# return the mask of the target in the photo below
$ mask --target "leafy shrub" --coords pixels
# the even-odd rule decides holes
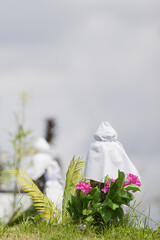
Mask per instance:
[[[134,198],[133,194],[128,191],[140,191],[140,186],[141,184],[139,180],[136,176],[132,174],[128,174],[125,180],[125,174],[119,170],[118,173],[118,177],[116,180],[112,179],[107,176],[105,177],[104,186],[105,187],[101,188],[101,184],[92,188],[89,184],[84,182],[80,182],[76,187],[76,195],[71,195],[70,200],[69,198],[67,209],[70,215],[73,222],[77,224],[79,223],[97,225],[106,225],[111,222],[115,222],[123,220],[124,214],[123,210],[122,205],[128,205]]]

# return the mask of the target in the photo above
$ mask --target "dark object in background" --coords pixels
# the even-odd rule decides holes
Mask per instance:
[[[46,120],[46,125],[45,138],[46,140],[49,144],[54,143],[55,137],[56,136],[55,131],[56,122],[54,118],[50,118]]]
[[[50,144],[53,144],[55,141],[56,134],[55,131],[56,126],[56,122],[55,118],[49,118],[47,119],[46,120],[46,126],[45,137],[46,141]],[[58,163],[61,169],[62,169],[62,165],[59,157],[58,156],[53,159],[56,160]]]
[[[41,177],[36,180],[33,181],[37,186],[42,193],[44,193],[45,181],[45,175],[44,173]]]

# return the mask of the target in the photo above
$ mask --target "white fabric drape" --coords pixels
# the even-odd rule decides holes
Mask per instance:
[[[140,178],[138,171],[128,157],[123,147],[120,142],[118,142],[117,138],[117,134],[116,132],[112,127],[109,122],[105,121],[106,122],[102,122],[95,134],[94,137],[95,141],[91,144],[86,161],[84,175],[85,178],[90,179],[97,181],[102,182],[105,176],[109,174],[109,177],[114,178],[114,179],[118,177],[118,170],[122,170],[125,173],[131,173],[138,176]]]

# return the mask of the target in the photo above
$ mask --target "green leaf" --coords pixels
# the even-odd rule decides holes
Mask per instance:
[[[83,209],[87,209],[88,207],[88,205],[91,199],[92,201],[93,197],[94,196],[90,196],[86,194],[85,194],[81,191],[80,190],[79,196],[80,200],[81,198],[82,204]]]
[[[123,220],[124,214],[122,207],[120,207],[115,210],[115,214],[119,217],[120,220]]]
[[[111,182],[110,187],[110,188],[107,195],[106,194],[106,199],[109,198],[113,200],[115,197],[117,193],[120,188],[118,185],[117,181],[113,182]]]
[[[118,184],[119,187],[121,187],[124,180],[125,180],[125,176],[124,172],[123,172],[119,170],[118,171],[118,179],[116,180]]]
[[[105,202],[106,206],[110,207],[113,211],[114,210],[117,208],[119,208],[119,205],[115,203],[113,203],[111,199],[107,199]]]
[[[87,209],[90,201],[90,199],[87,199],[85,198],[80,200],[82,200],[82,207],[83,209]]]
[[[94,220],[93,216],[89,216],[85,218],[85,221],[90,223],[94,222]]]
[[[107,224],[109,220],[110,220],[112,216],[112,212],[107,208],[100,208],[99,213],[101,214],[102,218],[106,224]]]
[[[130,199],[131,195],[130,197],[130,193],[129,195],[128,192],[124,189],[123,189],[119,192],[119,196],[122,198]]]
[[[83,215],[90,215],[93,211],[90,209],[84,209],[82,212]]]
[[[127,203],[125,202],[124,201],[120,195],[119,197],[118,193],[113,200],[113,201],[119,205]]]
[[[110,179],[111,179],[107,174],[104,179],[104,183],[105,183]]]
[[[83,199],[93,199],[93,196],[92,195],[84,194],[81,190],[80,192],[80,198]],[[91,189],[91,191],[92,191],[92,190]]]
[[[138,187],[136,184],[131,184],[124,187],[124,188],[129,191],[129,190],[136,191],[140,191],[139,185]]]
[[[80,199],[79,199],[76,197],[72,195],[69,201],[68,202],[68,206],[66,208],[70,215],[74,223],[79,223],[82,216],[82,207]]]
[[[125,176],[124,172],[123,172],[119,170],[118,171],[118,177],[115,182],[111,182],[109,192],[108,190],[107,198],[109,198],[113,200],[113,198],[114,200],[116,196],[118,191],[120,191],[121,187],[122,189],[122,184],[125,178]]]
[[[82,212],[82,205],[80,199],[72,195],[70,201],[71,204],[76,210],[77,211],[80,213]]]
[[[52,221],[54,218],[55,213],[57,213],[54,204],[49,200],[47,196],[42,193],[39,189],[33,182],[29,175],[23,169],[19,169],[17,170],[9,170],[10,173],[15,176],[16,182],[20,185],[21,189],[27,193],[31,198],[36,209],[42,218]]]
[[[100,200],[101,202],[101,194],[102,194],[100,189],[97,187],[96,187],[92,190],[94,191],[90,190],[93,191],[89,194],[93,194],[93,204],[95,204],[99,202]]]
[[[77,184],[81,181],[83,173],[83,169],[85,162],[81,160],[83,159],[81,158],[75,159],[75,156],[74,156],[70,163],[68,170],[66,174],[66,179],[64,192],[63,196],[62,211],[62,222],[67,221],[67,215],[68,217],[67,208],[68,202],[71,196],[71,195],[75,195],[76,187]]]
[[[125,189],[121,189],[120,193],[119,191],[119,196],[124,199],[124,198],[129,200],[130,201],[134,199],[134,198],[133,194],[129,192]]]

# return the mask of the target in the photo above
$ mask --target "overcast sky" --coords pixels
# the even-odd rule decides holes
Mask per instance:
[[[108,120],[118,133],[119,138],[132,161],[137,167],[144,181],[144,185],[149,191],[152,187],[152,203],[159,198],[159,185],[160,179],[159,175],[160,163],[160,94],[160,0],[136,0],[132,1],[124,0],[32,0],[25,1],[21,0],[0,0],[0,149],[3,150],[6,146],[8,136],[3,129],[13,131],[15,127],[13,112],[19,111],[18,93],[23,90],[27,91],[31,96],[26,107],[26,126],[34,130],[35,135],[44,135],[44,120],[48,117],[54,117],[57,121],[57,134],[56,153],[60,156],[66,170],[70,160],[74,154],[86,157],[89,146],[93,139],[93,134],[103,120]],[[150,216],[160,216],[159,205],[152,204],[154,211]],[[154,176],[154,189],[150,180],[150,176]],[[148,202],[151,201],[151,194],[148,190]]]
[[[44,134],[44,118],[51,116],[57,118],[57,148],[62,159],[68,163],[74,153],[85,157],[89,146],[92,141],[94,132],[103,120],[109,120],[119,135],[119,139],[123,144],[129,155],[151,156],[156,155],[160,156],[159,140],[160,136],[160,80],[160,0],[154,0],[131,1],[125,0],[111,1],[101,0],[68,0],[57,1],[51,0],[24,1],[18,0],[0,0],[0,113],[1,149],[4,142],[3,129],[13,129],[14,126],[12,112],[18,110],[18,93],[23,90],[27,91],[31,96],[26,109],[26,123],[39,135]]]

